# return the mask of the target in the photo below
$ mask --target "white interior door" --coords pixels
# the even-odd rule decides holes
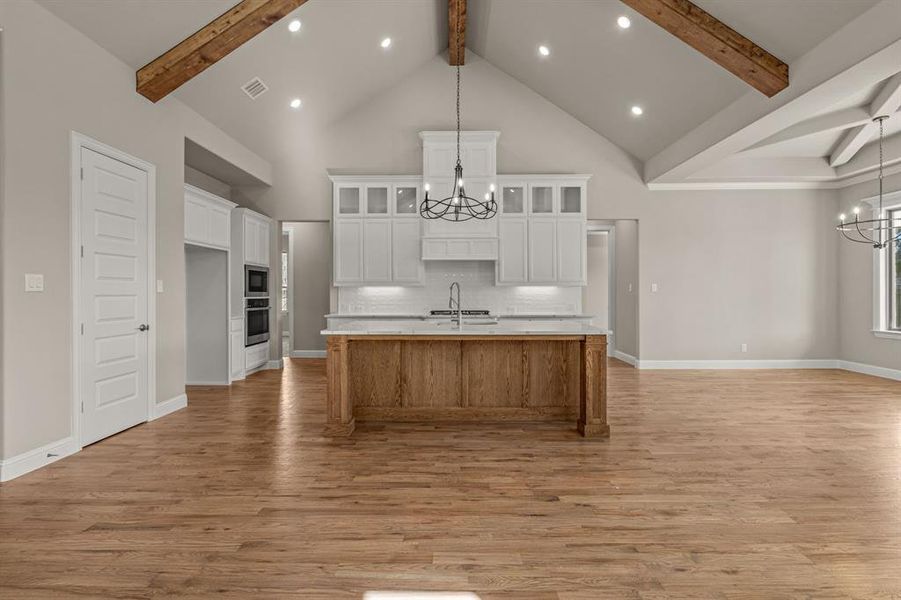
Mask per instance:
[[[82,147],[81,226],[82,245],[80,314],[83,326],[81,345],[81,444],[86,445],[147,420],[148,416],[148,333],[141,328],[149,326],[148,313],[148,180],[147,172]]]

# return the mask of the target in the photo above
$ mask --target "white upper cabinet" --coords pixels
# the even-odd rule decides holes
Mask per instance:
[[[230,248],[230,216],[235,204],[219,197],[192,186],[185,185],[184,230],[185,242],[197,245],[225,249]]]
[[[333,260],[335,286],[362,285],[422,285],[424,271],[420,251],[420,228],[419,204],[422,198],[421,179],[414,176],[378,177],[334,176]]]
[[[557,270],[556,244],[557,220],[552,217],[534,217],[529,220],[528,261],[529,283],[555,283]]]
[[[556,280],[558,284],[579,285],[587,285],[587,238],[586,223],[580,220],[572,219],[559,219],[556,223]]]
[[[251,211],[247,211],[243,213],[244,233],[244,256],[245,264],[250,264],[269,267],[270,223],[269,219]]]
[[[526,201],[528,186],[522,182],[507,182],[499,185],[499,196],[498,200],[499,208],[499,214],[502,216],[515,216],[520,217],[525,215],[527,211]]]
[[[529,184],[529,210],[530,214],[535,215],[545,216],[554,214],[556,205],[555,198],[555,186],[550,183],[537,182]]]
[[[522,284],[528,282],[528,221],[525,217],[503,218],[499,223],[499,252],[496,276],[498,283],[509,284]]]

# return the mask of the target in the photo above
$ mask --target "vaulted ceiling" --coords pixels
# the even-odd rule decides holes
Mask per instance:
[[[651,159],[690,134],[696,128],[754,90],[740,80],[617,0],[468,0],[467,47],[642,161]],[[343,0],[339,1],[310,0],[285,20],[263,32],[174,93],[180,99],[270,161],[283,150],[275,141],[275,131],[331,122],[408,75],[447,49],[447,0]],[[181,0],[37,0],[136,70],[231,7],[236,0],[185,2]],[[745,1],[695,0],[698,5],[791,65],[879,0],[763,0]],[[825,157],[835,150],[841,129],[778,143],[738,149],[750,157],[810,156]],[[837,99],[827,112],[869,104],[880,90],[877,81]],[[241,92],[240,86],[258,75],[271,89],[253,102]],[[299,33],[289,34],[284,25],[295,16],[304,23]],[[288,98],[302,97],[303,111],[285,111]],[[615,21],[621,14],[631,17],[632,27],[620,30]],[[631,105],[640,105],[645,113],[638,119],[629,114]],[[549,47],[550,55],[542,58],[536,51],[540,43]],[[391,47],[383,51],[378,44],[385,37],[393,38]]]

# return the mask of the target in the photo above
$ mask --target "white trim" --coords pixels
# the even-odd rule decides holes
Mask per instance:
[[[876,180],[878,176],[878,165],[866,172],[848,176],[825,180],[813,181],[701,181],[693,182],[689,180],[681,182],[647,182],[648,189],[652,191],[676,191],[693,190],[697,191],[712,190],[791,190],[814,189],[843,189],[861,183]],[[901,164],[885,166],[884,171],[885,176],[901,173]]]
[[[260,370],[277,370],[283,368],[283,361],[281,358],[276,360],[270,360],[260,367]]]
[[[186,381],[185,386],[226,386],[230,385],[231,381],[223,381]]]
[[[874,336],[878,338],[889,339],[901,340],[901,331],[883,330],[873,330],[872,332]]]
[[[150,420],[154,420],[162,417],[187,407],[187,395],[183,393],[161,403],[157,403],[153,407],[152,415]]]
[[[838,362],[841,369],[873,376],[900,381],[901,381],[901,370],[881,367],[848,361],[840,360]]]
[[[327,356],[327,352],[324,350],[292,350],[290,354],[290,358],[324,358]]]
[[[80,248],[82,244],[81,227],[81,167],[81,149],[85,148],[132,166],[147,173],[147,298],[148,320],[151,326],[148,332],[148,363],[147,420],[152,420],[156,401],[156,332],[158,326],[156,308],[156,206],[157,202],[156,185],[156,166],[75,131],[70,131],[70,230],[72,243],[70,248],[72,308],[72,403],[71,436],[75,441],[77,448],[81,449],[81,415],[80,406],[81,384],[81,337],[80,333],[81,313],[80,301],[81,287]]]
[[[280,231],[288,233],[288,247],[287,252],[288,256],[287,265],[287,301],[289,348],[289,352],[293,349],[294,335],[294,279],[293,275],[294,267],[294,232],[293,228],[285,228],[283,223]],[[281,355],[282,349],[280,344],[279,352]],[[278,256],[281,258],[281,251]]]
[[[70,436],[40,447],[0,461],[0,482],[6,482],[47,465],[79,451],[80,447],[74,437]]]
[[[834,369],[839,368],[837,360],[831,359],[779,359],[775,360],[638,360],[637,369],[687,369],[708,370],[731,369]]]
[[[637,358],[633,356],[617,350],[614,350],[611,355],[611,356],[628,364],[632,366],[637,368],[639,362]]]

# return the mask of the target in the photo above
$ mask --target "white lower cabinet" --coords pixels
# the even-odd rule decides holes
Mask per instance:
[[[235,317],[230,320],[230,328],[229,341],[231,349],[231,380],[237,380],[244,379],[245,375],[245,349],[244,320],[240,317]]]
[[[528,283],[528,221],[524,218],[510,218],[500,217],[499,222],[499,249],[496,276],[498,283],[509,284]]]
[[[556,218],[532,218],[529,220],[528,259],[529,283],[556,283],[556,242],[557,222]]]
[[[363,279],[369,283],[390,283],[392,279],[391,241],[392,227],[391,221],[386,219],[370,219],[363,221]]]
[[[395,220],[392,224],[391,253],[393,281],[399,283],[422,283],[424,266],[421,259],[420,236],[420,224],[418,219],[406,219],[404,220]]]
[[[265,342],[245,348],[245,369],[248,371],[258,368],[268,362],[269,348],[269,342]]]

